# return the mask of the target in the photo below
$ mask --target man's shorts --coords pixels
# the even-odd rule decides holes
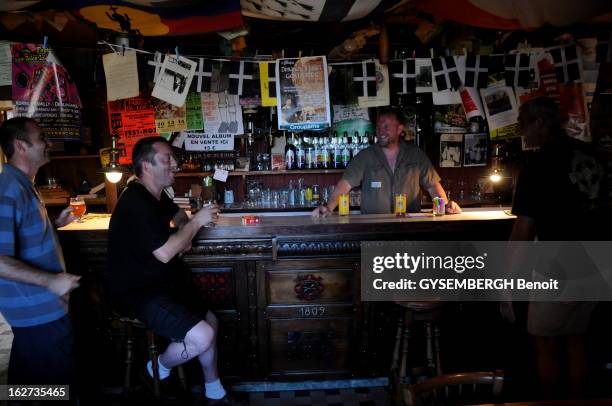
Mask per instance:
[[[549,337],[571,335],[579,335],[585,333],[589,323],[591,313],[596,306],[598,302],[530,302],[528,312],[528,330],[530,334],[537,336],[547,336]]]
[[[73,350],[73,331],[70,319],[68,314],[60,319],[40,325],[27,327],[11,327],[14,335],[10,356],[8,374],[8,384],[57,385],[71,385],[71,392],[77,388],[73,386],[75,375],[75,360]]]
[[[159,293],[147,296],[133,305],[132,310],[133,315],[143,322],[148,328],[153,330],[157,334],[173,341],[183,341],[188,331],[201,321],[205,320],[208,309],[204,303],[196,297],[186,292],[180,296],[178,294],[164,293]]]

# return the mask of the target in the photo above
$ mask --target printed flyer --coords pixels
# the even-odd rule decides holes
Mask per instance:
[[[156,99],[154,99],[155,109],[155,124],[158,133],[163,133],[183,131],[187,129],[186,113],[186,109],[185,105],[178,107],[169,103]]]
[[[56,140],[79,140],[81,123],[81,101],[75,84],[65,69],[55,57],[51,49],[33,44],[11,44],[12,58],[12,99],[15,106],[16,116],[26,116],[35,119],[44,130],[47,137]]]
[[[121,151],[119,158],[119,163],[123,165],[130,165],[133,146],[140,138],[158,135],[155,123],[155,105],[152,98],[136,97],[114,101],[108,103],[109,117],[109,127],[113,133],[117,133],[119,137],[118,147]]]
[[[277,88],[277,105],[279,125],[279,130],[321,130],[329,127],[331,122],[329,95],[327,62],[325,56],[285,59],[279,59],[276,66]]]

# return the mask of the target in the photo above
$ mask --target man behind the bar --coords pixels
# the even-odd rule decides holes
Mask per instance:
[[[48,151],[51,144],[45,137],[41,129],[33,119],[21,117],[8,120],[0,126],[0,145],[8,160],[2,167],[0,175],[0,311],[11,326],[14,336],[11,351],[8,372],[8,385],[44,385],[73,385],[74,379],[73,334],[67,306],[69,292],[76,288],[80,277],[66,273],[62,252],[52,223],[33,183],[39,168],[49,161]],[[64,209],[55,221],[55,227],[61,227],[75,220],[70,207]],[[74,386],[69,389],[74,392]]]
[[[552,98],[538,97],[521,105],[518,123],[525,147],[536,150],[528,159],[517,180],[512,212],[517,216],[510,239],[518,241],[544,240],[563,241],[610,240],[609,219],[606,186],[605,166],[595,149],[590,145],[568,136],[562,127],[559,108]],[[561,396],[565,387],[571,397],[581,397],[584,393],[587,369],[584,335],[589,323],[591,313],[597,303],[590,302],[530,302],[527,315],[528,332],[534,336],[538,372],[542,394],[547,399]],[[505,302],[502,306],[502,314],[511,321],[515,320],[511,303]]]
[[[398,108],[386,107],[378,110],[376,124],[376,134],[378,142],[356,155],[345,171],[342,178],[337,184],[328,202],[314,209],[312,213],[314,217],[330,215],[338,204],[339,196],[350,192],[352,188],[361,185],[361,214],[381,214],[394,212],[394,195],[403,192],[407,197],[407,208],[409,212],[419,212],[421,207],[420,202],[420,187],[424,188],[432,198],[439,197],[445,199],[447,214],[461,213],[460,207],[453,201],[449,202],[445,192],[440,183],[440,178],[429,159],[421,149],[402,140],[401,135],[404,129],[405,120],[404,115]]]
[[[172,341],[158,359],[160,379],[168,378],[171,369],[197,357],[204,374],[205,396],[209,405],[224,405],[235,403],[227,394],[220,381],[217,369],[217,352],[216,345],[218,321],[215,316],[198,298],[191,285],[184,280],[184,267],[177,255],[191,247],[191,243],[199,228],[218,219],[218,206],[212,205],[201,209],[189,220],[185,212],[169,198],[163,189],[174,184],[174,176],[177,164],[171,148],[167,141],[161,137],[148,137],[138,141],[134,147],[132,156],[134,171],[138,179],[130,183],[119,199],[111,218],[109,230],[109,276],[107,285],[112,301],[123,314],[138,318],[159,335]],[[148,374],[154,376],[150,361],[147,366]],[[179,229],[172,233],[171,222]]]

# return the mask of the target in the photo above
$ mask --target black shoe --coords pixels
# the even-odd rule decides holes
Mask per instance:
[[[210,399],[206,398],[206,405],[209,406],[247,406],[248,402],[241,399],[237,399],[237,396],[230,394],[226,394],[223,398],[219,399]]]

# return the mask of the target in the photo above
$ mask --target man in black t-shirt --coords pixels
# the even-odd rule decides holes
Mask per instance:
[[[150,137],[138,140],[133,151],[133,165],[137,180],[130,183],[121,196],[111,218],[109,229],[109,275],[107,287],[111,299],[119,310],[127,315],[135,316],[158,334],[172,340],[166,350],[158,357],[159,373],[161,380],[169,376],[171,368],[197,357],[204,374],[205,395],[209,404],[232,404],[219,380],[216,344],[218,320],[199,300],[189,284],[182,282],[182,265],[177,255],[190,248],[192,240],[200,228],[208,223],[217,221],[219,208],[215,205],[206,207],[199,211],[189,220],[186,214],[164,193],[164,188],[172,185],[177,164],[170,146],[163,137]],[[171,221],[179,229],[172,233]],[[147,366],[148,372],[152,375],[151,361]]]
[[[595,149],[590,145],[568,136],[562,128],[559,108],[551,98],[536,98],[525,103],[521,107],[518,121],[524,144],[528,149],[536,149],[529,156],[517,180],[512,212],[517,216],[510,239],[517,241],[545,240],[572,241],[608,240],[610,231],[604,224],[609,220],[606,185],[605,165]],[[586,360],[583,336],[588,326],[590,315],[596,303],[590,302],[529,302],[528,319],[528,330],[535,340],[538,371],[543,395],[547,398],[555,397],[562,381],[561,359],[566,358],[569,396],[582,396],[586,377]],[[511,321],[514,317],[510,303],[503,303],[502,312]]]

